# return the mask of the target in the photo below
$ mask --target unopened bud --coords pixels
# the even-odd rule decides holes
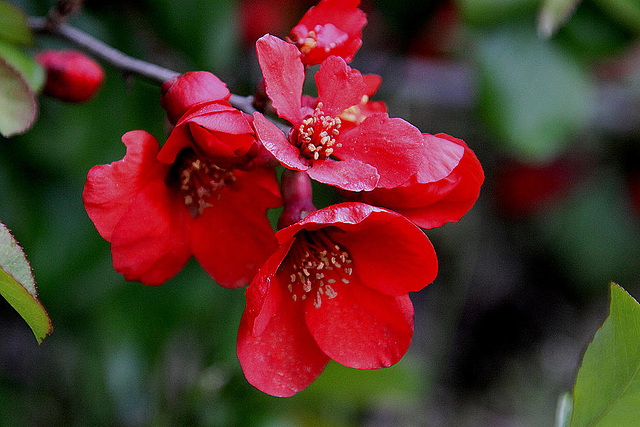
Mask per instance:
[[[297,222],[316,210],[312,200],[312,189],[310,179],[305,172],[286,169],[282,172],[281,183],[281,192],[284,208],[278,222],[278,229],[284,228]]]
[[[42,93],[58,99],[69,102],[82,102],[88,100],[97,93],[105,78],[103,69],[96,61],[81,52],[73,50],[48,50],[40,53],[35,58],[46,71],[46,82]]]

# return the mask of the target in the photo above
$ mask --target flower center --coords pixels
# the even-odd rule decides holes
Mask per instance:
[[[232,171],[221,168],[209,161],[199,158],[192,149],[185,149],[179,155],[177,174],[180,192],[183,197],[185,205],[192,217],[202,214],[205,209],[212,206],[213,197],[216,197],[216,200],[220,198],[219,190],[225,185],[231,184],[235,181],[235,177]]]
[[[303,55],[307,55],[311,50],[317,46],[318,42],[318,38],[316,32],[312,30],[310,30],[305,37],[301,37],[296,40],[295,43]]]
[[[326,116],[322,110],[322,103],[319,102],[313,113],[305,118],[297,129],[294,129],[294,137],[292,139],[304,157],[310,160],[325,160],[331,156],[335,148],[340,148],[341,144],[336,142],[335,138],[339,135],[339,130],[341,126],[341,118]]]
[[[296,240],[289,253],[291,270],[289,272],[289,282],[287,286],[294,302],[304,300],[308,297],[313,298],[313,304],[316,308],[320,308],[323,296],[329,299],[335,298],[337,293],[333,286],[335,283],[349,284],[353,270],[351,256],[345,248],[337,244],[323,231],[304,231],[297,235]]]

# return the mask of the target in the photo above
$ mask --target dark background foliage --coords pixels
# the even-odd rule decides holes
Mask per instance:
[[[439,253],[439,279],[412,297],[417,310],[414,343],[405,358],[392,369],[360,372],[333,364],[310,388],[287,400],[266,396],[246,383],[235,355],[235,335],[243,307],[243,291],[218,288],[194,261],[166,285],[155,288],[127,282],[112,270],[108,243],[101,239],[85,212],[80,197],[88,169],[120,159],[125,152],[119,138],[128,130],[145,129],[163,141],[166,132],[157,87],[137,78],[125,79],[108,66],[105,86],[91,102],[76,106],[41,97],[39,122],[25,135],[0,141],[0,218],[22,244],[34,270],[41,299],[52,319],[55,332],[39,347],[27,327],[9,305],[0,300],[0,425],[149,424],[258,425],[552,425],[558,395],[572,387],[583,351],[607,313],[608,283],[614,280],[638,297],[640,276],[640,46],[637,41],[640,24],[606,0],[584,0],[568,23],[550,41],[537,37],[535,20],[542,2],[527,0],[363,1],[370,22],[363,32],[364,45],[352,65],[365,73],[378,73],[385,79],[377,97],[387,102],[391,115],[406,118],[426,133],[444,132],[464,139],[483,163],[487,179],[477,204],[460,222],[427,232]],[[283,0],[87,1],[84,10],[70,22],[131,55],[180,71],[203,69],[215,72],[236,94],[249,95],[260,77],[252,41],[267,32],[283,37],[312,3]],[[13,1],[31,15],[45,15],[52,1]],[[335,193],[317,186],[319,205],[335,201]],[[55,39],[39,38],[35,49],[68,46]]]

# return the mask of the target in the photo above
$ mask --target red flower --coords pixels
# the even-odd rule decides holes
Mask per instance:
[[[397,213],[359,203],[343,203],[314,212],[302,220],[275,233],[281,246],[263,265],[247,290],[247,300],[239,331],[237,350],[241,366],[248,381],[262,391],[275,396],[290,396],[307,387],[323,370],[329,358],[351,368],[379,368],[391,366],[400,360],[409,347],[413,332],[413,307],[407,293],[419,290],[434,280],[437,273],[437,259],[430,241],[417,227]]]
[[[73,50],[45,50],[34,57],[46,71],[46,82],[42,93],[58,99],[69,102],[84,102],[94,96],[101,86],[105,77],[102,67],[94,60],[81,52]]]
[[[548,208],[567,194],[575,183],[581,169],[580,165],[564,158],[560,158],[549,164],[529,164],[514,160],[508,160],[500,167],[495,179],[495,200],[499,211],[508,217],[524,217],[538,213]]]
[[[287,137],[276,126],[259,113],[254,113],[254,125],[257,134],[263,145],[287,168],[304,171],[314,180],[352,191],[371,190],[376,187],[389,188],[400,185],[416,172],[421,162],[422,136],[418,129],[401,119],[390,118],[384,113],[372,114],[356,126],[342,132],[340,115],[345,109],[360,104],[369,90],[361,74],[347,66],[342,58],[331,56],[322,63],[315,77],[318,88],[318,102],[315,110],[302,105],[302,87],[305,75],[299,52],[294,46],[270,35],[265,35],[256,44],[268,96],[279,116],[289,121],[294,127]]]
[[[167,112],[169,120],[173,124],[177,123],[181,116],[194,105],[205,102],[218,101],[227,101],[231,95],[225,84],[213,74],[205,71],[196,71],[183,74],[163,83],[161,88],[162,92],[162,96],[160,101],[162,106]]]
[[[259,267],[277,245],[271,228],[265,216],[265,211],[281,204],[274,172],[259,168],[250,172],[222,169],[189,149],[182,150],[172,165],[158,162],[158,142],[153,136],[143,131],[132,131],[122,137],[128,151],[123,159],[108,165],[95,166],[89,172],[83,195],[86,210],[102,237],[111,243],[114,268],[129,280],[136,280],[149,285],[160,285],[177,273],[192,255],[219,284],[226,287],[247,286]]]
[[[346,62],[350,62],[362,43],[361,37],[362,29],[367,22],[366,15],[358,7],[360,0],[322,0],[315,6],[310,8],[300,21],[292,30],[289,37],[294,44],[298,47],[302,55],[302,62],[306,65],[319,64],[331,55],[342,57]]]
[[[196,104],[184,113],[172,131],[162,149],[159,160],[164,163],[172,163],[181,150],[191,146],[198,154],[223,167],[238,167],[246,163],[252,157],[256,155],[258,148],[253,128],[250,123],[251,116],[246,115],[225,102],[208,102]]]
[[[426,228],[438,227],[448,222],[458,221],[473,205],[479,196],[480,188],[484,180],[484,172],[476,156],[463,141],[444,134],[431,135],[423,133],[424,141],[422,158],[423,161],[418,172],[402,185],[391,189],[375,189],[369,192],[354,193],[342,192],[345,197],[397,211],[421,227]]]

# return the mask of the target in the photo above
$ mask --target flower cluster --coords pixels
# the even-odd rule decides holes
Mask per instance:
[[[226,287],[247,286],[246,306],[238,332],[237,355],[248,382],[274,396],[291,396],[311,384],[331,359],[352,368],[381,368],[396,364],[406,352],[413,336],[413,307],[407,293],[420,290],[435,279],[438,267],[435,251],[423,230],[459,220],[476,201],[485,175],[476,157],[463,141],[443,134],[427,135],[403,119],[388,116],[384,102],[371,100],[381,82],[380,76],[364,75],[348,65],[361,45],[361,31],[367,20],[357,1],[323,0],[308,11],[286,40],[267,34],[255,42],[263,79],[259,86],[270,103],[241,111],[230,103],[231,95],[224,83],[209,72],[190,72],[163,83],[161,102],[173,127],[161,149],[156,139],[144,131],[129,132],[122,137],[128,151],[122,160],[90,170],[84,192],[85,207],[99,232],[111,245],[114,268],[128,279],[157,286],[177,273],[192,254],[217,283]],[[345,201],[319,209],[313,205],[310,179],[336,188]],[[303,94],[303,85],[310,65],[320,65],[315,75],[317,98]],[[265,212],[283,205],[276,233],[271,227]],[[276,168],[283,169],[279,182],[276,178]]]

